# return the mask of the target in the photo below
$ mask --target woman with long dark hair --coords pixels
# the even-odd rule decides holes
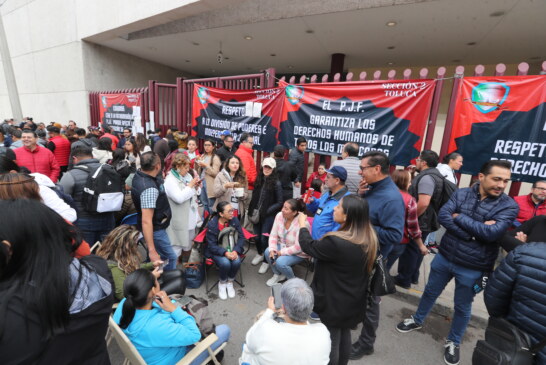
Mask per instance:
[[[268,245],[268,237],[263,234],[269,234],[272,228],[276,214],[281,210],[283,203],[283,196],[282,185],[278,177],[275,159],[268,157],[262,161],[262,167],[254,185],[254,189],[248,212],[250,218],[254,215],[258,217],[257,223],[252,222],[256,236],[256,243],[257,253],[251,262],[253,266],[262,263],[259,269],[259,274],[264,274],[269,267],[268,263],[264,261],[264,252]],[[253,212],[258,210],[258,214]]]
[[[144,134],[139,132],[140,133],[137,133],[135,138],[138,148],[137,148],[139,153],[141,154],[146,152],[150,152],[152,151]]]
[[[216,197],[215,204],[212,206],[215,211],[218,203],[223,201],[230,203],[237,212],[236,217],[242,217],[245,213],[244,201],[248,198],[248,180],[240,159],[238,156],[232,155],[224,163],[223,168],[217,175],[214,181],[214,193]]]
[[[212,213],[212,207],[214,204],[216,197],[214,191],[214,180],[221,168],[221,161],[220,156],[216,155],[215,142],[208,138],[204,143],[204,153],[197,158],[195,164],[199,174],[200,179],[203,181],[203,187],[201,191],[201,201],[204,205],[204,209],[210,213]]]
[[[194,318],[180,307],[171,302],[166,293],[160,289],[158,281],[152,273],[145,269],[139,269],[127,276],[123,286],[125,298],[120,303],[114,314],[114,319],[119,325],[134,345],[147,364],[152,365],[167,365],[174,364],[181,360],[188,351],[188,347],[201,340],[201,334]],[[211,346],[214,350],[229,339],[230,330],[227,325],[217,325],[215,331],[219,339]],[[209,354],[205,350],[192,364],[200,364]]]
[[[0,324],[0,351],[2,364],[110,364],[105,341],[105,336],[113,299],[113,292],[110,272],[104,260],[93,255],[78,259],[73,258],[73,252],[81,240],[76,230],[43,204],[29,199],[0,200]],[[32,226],[27,222],[32,216]]]
[[[97,147],[93,147],[93,158],[96,158],[101,163],[106,163],[110,160],[112,159],[112,140],[108,137],[104,137],[100,139],[99,139],[97,143]]]
[[[124,147],[125,153],[125,157],[136,170],[140,169],[140,153],[136,141],[132,138],[126,140]]]
[[[350,330],[364,319],[367,297],[368,279],[373,267],[378,248],[378,239],[370,221],[367,201],[353,194],[343,197],[334,209],[333,217],[335,222],[341,225],[338,231],[327,232],[320,240],[314,241],[306,225],[307,216],[301,212],[298,218],[300,226],[299,242],[303,252],[315,258],[317,263],[312,285],[315,298],[314,310],[320,317],[322,323],[326,325],[331,335],[331,342],[330,365],[348,364],[351,347],[351,341]]]

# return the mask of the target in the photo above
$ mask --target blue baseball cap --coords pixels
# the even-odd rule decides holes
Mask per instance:
[[[229,130],[223,130],[225,131],[221,132],[221,135],[226,136],[231,134]]]
[[[344,167],[338,166],[334,166],[327,170],[326,171],[326,172],[331,174],[335,177],[338,178],[343,181],[346,181],[347,177],[347,171]]]

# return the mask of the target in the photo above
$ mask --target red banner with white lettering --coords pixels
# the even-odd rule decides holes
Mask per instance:
[[[141,93],[120,93],[118,94],[100,94],[100,112],[101,122],[106,124],[112,127],[114,131],[122,133],[124,128],[129,128],[134,129],[136,119],[137,125],[140,126],[141,114]]]
[[[288,147],[293,147],[297,138],[303,135],[308,141],[308,149],[312,152],[333,155],[340,155],[346,142],[356,142],[359,146],[359,156],[371,150],[383,151],[388,155],[392,164],[405,166],[418,156],[421,149],[435,88],[435,80],[427,79],[418,80],[399,80],[355,82],[331,84],[306,84],[298,85],[280,84],[286,87],[280,141]]]
[[[254,150],[271,152],[277,144],[284,92],[282,88],[259,89],[253,90],[232,90],[213,88],[195,84],[193,91],[192,126],[192,135],[202,139],[208,139],[219,140],[222,131],[229,131],[235,140],[239,140],[240,135],[246,132],[254,137]]]
[[[546,75],[534,76],[497,76],[465,77],[460,81],[449,148],[449,152],[459,152],[463,157],[463,165],[460,172],[474,175],[478,173],[482,164],[491,159],[508,160],[512,162],[512,180],[530,182],[546,179]]]

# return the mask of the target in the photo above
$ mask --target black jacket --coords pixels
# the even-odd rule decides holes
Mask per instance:
[[[487,197],[481,201],[479,191],[479,184],[475,184],[473,187],[460,189],[454,192],[449,200],[441,209],[439,213],[439,222],[446,228],[446,232],[441,241],[439,251],[445,258],[454,263],[477,271],[491,271],[498,255],[499,250],[498,241],[512,224],[517,215],[519,208],[513,199],[504,193],[497,198]],[[487,225],[483,223],[490,220],[497,221],[492,225]],[[457,218],[453,218],[454,213],[458,214]]]
[[[237,149],[234,147],[233,147],[230,149],[229,149],[224,145],[221,146],[221,147],[216,150],[216,153],[220,158],[223,164],[228,158],[234,155]]]
[[[494,272],[490,278],[485,290],[484,299],[489,314],[494,317],[504,317],[532,337],[532,345],[546,338],[546,243],[530,243],[519,246],[512,251]],[[546,364],[546,348],[542,348],[535,361],[536,364]]]
[[[218,224],[219,217],[215,215],[209,222],[207,226],[206,241],[207,244],[205,254],[206,257],[221,256],[223,257],[227,251],[224,247],[218,245],[218,238],[220,231]],[[241,224],[237,218],[233,218],[228,223],[230,227],[234,227],[238,232],[238,240],[233,250],[237,252],[240,256],[244,250],[244,234],[242,230]]]
[[[15,294],[9,302],[7,308],[8,314],[5,322],[0,320],[2,324],[8,331],[0,343],[1,364],[5,365],[34,364],[39,365],[60,364],[106,365],[110,363],[105,340],[108,323],[114,301],[113,294],[115,290],[111,289],[111,293],[102,299],[90,305],[82,311],[71,315],[69,324],[65,330],[46,343],[41,337],[41,325],[37,313],[30,308],[26,308],[19,293]],[[80,262],[85,263],[100,276],[108,281],[113,289],[113,280],[106,261],[99,257],[91,255],[80,259]],[[0,294],[4,289],[5,283],[0,285]]]
[[[290,149],[289,158],[289,162],[293,164],[296,167],[297,171],[297,181],[299,182],[303,182],[304,177],[308,176],[307,175],[307,169],[305,169],[304,162],[304,153],[300,151],[296,148],[295,148],[291,150]]]
[[[296,168],[294,164],[283,159],[275,159],[277,166],[276,168],[283,191],[284,199],[285,200],[292,198],[293,192],[293,188],[292,183],[297,181],[298,174]]]
[[[368,280],[369,276],[366,270],[367,258],[361,246],[340,238],[329,236],[317,241],[313,240],[308,228],[301,228],[299,235],[299,242],[303,252],[317,259],[314,277],[311,286],[315,296],[314,311],[319,314],[322,322],[328,327],[341,328],[352,328],[364,319],[366,303]]]
[[[515,229],[507,232],[504,236],[499,242],[501,246],[507,251],[510,251],[516,247],[525,243],[515,238],[516,232],[522,232],[527,235],[527,242],[546,242],[546,215],[539,215],[525,222]]]
[[[134,176],[132,183],[131,195],[138,215],[137,228],[142,231],[142,218],[141,195],[147,188],[155,188],[160,192],[156,202],[156,206],[154,210],[153,219],[153,232],[165,229],[169,226],[172,214],[163,184],[163,180],[159,177],[153,177],[140,171],[137,171]]]
[[[249,206],[248,212],[251,216],[254,209],[260,208],[260,221],[262,222],[265,217],[270,216],[275,216],[282,208],[284,202],[283,197],[282,187],[280,181],[277,181],[273,189],[265,189],[262,194],[263,185],[255,185],[251,201]],[[262,195],[262,202],[260,206],[260,198]]]

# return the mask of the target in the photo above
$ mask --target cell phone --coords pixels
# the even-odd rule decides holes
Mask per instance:
[[[274,284],[271,289],[272,295],[274,298],[274,305],[276,309],[280,309],[281,308],[283,303],[282,304],[281,292],[282,284]]]

